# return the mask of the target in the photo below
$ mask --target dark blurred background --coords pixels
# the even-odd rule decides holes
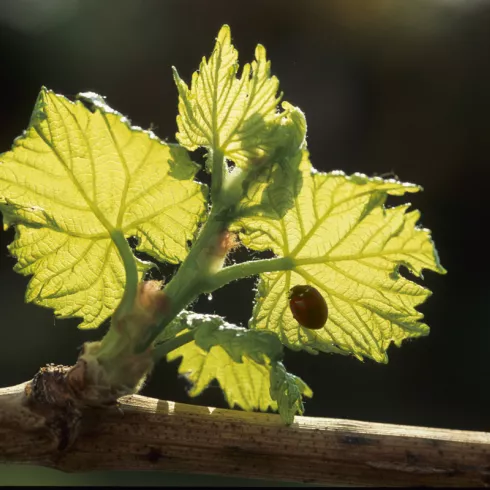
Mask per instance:
[[[306,415],[472,430],[490,430],[490,362],[490,289],[488,282],[487,240],[484,235],[487,223],[490,144],[490,66],[488,59],[490,40],[490,2],[481,0],[301,0],[200,0],[0,0],[0,79],[2,86],[0,114],[0,151],[8,150],[14,138],[25,129],[41,85],[71,97],[81,91],[94,91],[107,97],[108,103],[143,128],[153,127],[159,137],[175,141],[177,100],[170,68],[173,64],[187,81],[204,55],[209,56],[221,24],[228,23],[242,63],[252,60],[255,44],[264,43],[287,100],[304,110],[308,123],[308,142],[313,164],[322,171],[341,170],[372,175],[395,173],[401,180],[422,184],[425,192],[408,198],[422,213],[421,225],[431,229],[448,276],[425,273],[425,285],[435,293],[421,309],[432,330],[430,336],[390,348],[388,366],[341,356],[287,352],[286,366],[313,387],[314,398],[306,403]],[[13,231],[0,232],[0,330],[0,382],[3,387],[27,380],[46,362],[73,364],[83,342],[100,338],[107,326],[91,331],[77,330],[77,320],[56,320],[50,310],[23,303],[28,279],[11,271],[14,264],[5,247],[13,238]],[[177,364],[160,364],[150,378],[142,394],[187,403],[226,407],[219,388],[213,386],[195,400],[186,395],[186,381],[177,376]],[[245,325],[251,314],[254,280],[238,282],[197,303],[198,311],[223,314],[229,321]],[[235,484],[244,481],[161,474],[132,475],[138,485],[178,483]],[[30,469],[36,483],[60,482],[121,484],[114,474],[68,476]],[[26,482],[10,468],[0,467],[0,484]]]

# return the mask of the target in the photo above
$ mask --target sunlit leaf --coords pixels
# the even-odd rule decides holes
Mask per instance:
[[[420,191],[419,186],[378,178],[371,179],[359,174],[349,177],[341,172],[323,174],[312,170],[308,161],[302,161],[302,188],[294,207],[280,220],[265,218],[242,219],[236,226],[245,245],[256,250],[272,249],[276,255],[294,258],[296,266],[293,270],[264,274],[260,278],[251,327],[257,329],[267,329],[278,334],[284,344],[294,349],[305,349],[311,352],[340,350],[352,353],[358,357],[368,356],[379,362],[387,362],[386,350],[392,341],[398,346],[404,338],[426,335],[430,328],[420,321],[424,316],[415,309],[428,298],[430,291],[401,275],[399,269],[403,264],[413,275],[420,276],[423,267],[444,274],[428,230],[416,227],[419,211],[407,212],[408,204],[386,209],[384,205],[387,196]],[[294,319],[288,305],[288,291],[297,284],[308,284],[320,291],[328,304],[329,312],[327,323],[321,330],[312,330],[302,327]]]
[[[279,412],[284,421],[288,424],[292,423],[296,413],[300,414],[304,413],[303,397],[313,397],[313,391],[298,377],[287,372],[282,363],[278,362],[273,365],[271,371],[271,396],[277,403]]]
[[[179,113],[177,120],[179,131],[176,136],[179,143],[189,150],[194,150],[200,146],[220,150],[237,165],[241,166],[252,160],[262,158],[277,147],[277,138],[276,131],[284,114],[277,111],[277,106],[280,98],[277,94],[279,84],[276,77],[270,75],[270,63],[266,58],[266,52],[264,46],[258,45],[255,51],[255,59],[251,64],[245,64],[240,76],[238,76],[238,53],[231,43],[231,35],[229,27],[225,25],[220,30],[213,53],[207,61],[204,57],[197,72],[193,74],[190,89],[174,68],[174,76],[179,94]]]
[[[197,167],[190,160],[185,150],[175,145],[165,144],[149,132],[130,126],[129,121],[106,105],[102,98],[94,94],[81,94],[76,103],[45,89],[41,90],[27,131],[15,141],[12,150],[0,156],[0,209],[3,213],[5,226],[16,225],[16,237],[9,250],[18,260],[16,270],[24,274],[33,274],[26,293],[27,300],[54,309],[57,316],[77,316],[83,318],[82,328],[95,328],[113,312],[122,295],[125,278],[123,265],[111,237],[116,230],[138,238],[137,250],[146,252],[161,261],[177,263],[187,256],[187,241],[192,239],[204,209],[204,186],[192,181]],[[141,271],[146,267],[141,263]]]
[[[270,332],[249,330],[229,324],[216,315],[203,315],[187,312],[180,315],[171,331],[183,333],[182,326],[188,323],[188,330],[194,330],[194,340],[176,349],[167,355],[167,360],[172,361],[182,357],[179,373],[185,375],[192,385],[189,392],[189,396],[198,396],[216,378],[231,408],[237,405],[246,410],[278,410],[286,423],[291,423],[296,413],[303,414],[302,396],[312,396],[311,390],[302,380],[286,371],[281,361],[283,355],[282,346],[276,335]]]
[[[309,157],[305,142],[306,132],[306,122],[304,114],[298,109],[286,103],[282,103],[286,111],[276,131],[276,150],[260,161],[252,162],[247,171],[247,176],[242,185],[244,191],[244,196],[237,209],[237,213],[242,216],[252,217],[256,216],[269,217],[273,219],[278,219],[283,217],[289,209],[293,207],[297,196],[301,190],[302,180],[301,163],[307,161]]]

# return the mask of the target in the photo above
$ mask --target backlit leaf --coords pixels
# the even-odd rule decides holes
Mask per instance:
[[[189,395],[193,397],[199,395],[216,378],[230,407],[237,405],[243,409],[250,411],[256,409],[265,411],[269,408],[277,409],[277,405],[270,397],[270,367],[265,364],[260,364],[244,356],[241,363],[234,362],[225,349],[219,345],[213,346],[208,353],[193,341],[171,352],[167,357],[170,362],[182,356],[182,361],[179,367],[179,373],[185,375],[192,384]]]
[[[261,158],[277,147],[276,129],[284,115],[276,110],[280,98],[277,94],[279,84],[276,77],[270,75],[270,63],[266,58],[266,52],[264,46],[258,45],[255,51],[255,60],[250,64],[244,65],[241,75],[238,76],[238,53],[231,43],[231,35],[229,27],[225,25],[220,30],[213,53],[207,61],[204,57],[197,72],[193,74],[190,89],[174,68],[174,76],[179,94],[179,114],[177,118],[178,128],[177,139],[181,145],[190,150],[194,150],[201,146],[206,148],[219,149],[238,166],[242,166],[252,160]]]
[[[296,198],[302,187],[302,173],[300,167],[303,161],[308,161],[308,153],[305,142],[306,132],[306,122],[304,114],[298,109],[286,103],[282,103],[286,111],[276,131],[276,139],[277,149],[262,161],[253,162],[247,170],[247,176],[242,185],[245,192],[237,210],[238,215],[250,217],[257,216],[265,216],[275,219],[281,218],[294,206]]]
[[[26,293],[27,300],[54,309],[57,316],[77,316],[83,318],[82,328],[95,328],[113,312],[122,295],[125,279],[124,267],[110,236],[116,231],[139,238],[137,248],[162,261],[177,263],[187,256],[187,241],[192,239],[204,209],[204,188],[192,180],[197,167],[190,160],[185,150],[175,145],[165,144],[149,132],[130,126],[129,121],[106,105],[101,97],[91,93],[79,95],[83,101],[72,102],[43,88],[38,99],[27,131],[15,140],[12,150],[0,156],[0,209],[3,213],[5,226],[16,225],[16,237],[9,250],[18,260],[16,270],[24,274],[33,274]],[[141,273],[146,266],[140,262]]]
[[[378,178],[371,179],[357,173],[349,177],[339,171],[326,174],[315,172],[307,160],[302,162],[302,188],[295,205],[280,221],[266,218],[241,219],[235,230],[241,230],[241,239],[246,246],[256,250],[270,249],[279,256],[295,258],[294,270],[263,274],[260,278],[251,327],[257,329],[268,329],[278,334],[284,344],[294,349],[305,349],[311,352],[340,350],[352,353],[358,357],[368,356],[379,362],[387,362],[386,350],[392,341],[398,346],[405,338],[426,335],[430,328],[420,321],[424,316],[415,309],[428,298],[430,291],[399,274],[399,267],[403,265],[414,275],[420,276],[423,267],[444,274],[428,230],[416,227],[419,211],[407,212],[408,204],[386,209],[384,205],[387,196],[420,191],[419,186]],[[321,330],[310,330],[301,326],[294,319],[288,305],[288,292],[294,285],[307,284],[319,290],[328,304],[329,314],[326,325]]]
[[[215,315],[201,315],[184,311],[175,321],[176,327],[169,326],[172,331],[184,332],[181,328],[186,322],[189,326],[188,330],[194,330],[194,340],[174,350],[167,355],[167,360],[172,361],[182,356],[179,373],[185,375],[192,385],[188,395],[197,397],[216,378],[231,408],[237,405],[246,410],[279,410],[281,416],[286,423],[292,423],[295,413],[303,414],[302,396],[312,397],[312,391],[302,380],[286,371],[281,361],[283,355],[282,346],[276,335],[265,331],[250,330],[232,325]]]

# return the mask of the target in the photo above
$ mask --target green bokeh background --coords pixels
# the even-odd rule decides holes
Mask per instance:
[[[389,365],[335,356],[287,352],[286,367],[307,381],[316,394],[306,405],[306,415],[472,430],[489,430],[490,323],[487,238],[490,141],[490,68],[486,46],[490,45],[490,1],[481,0],[310,0],[301,2],[290,0],[0,0],[0,49],[2,94],[0,110],[0,151],[6,150],[26,126],[41,85],[72,97],[78,92],[93,91],[106,96],[108,103],[144,128],[152,127],[159,137],[175,141],[177,98],[170,67],[174,64],[187,81],[203,56],[209,54],[221,24],[228,23],[242,63],[252,59],[255,43],[264,43],[287,100],[304,110],[308,123],[308,142],[313,164],[322,171],[337,169],[371,175],[395,172],[402,180],[421,184],[426,192],[409,198],[422,212],[421,224],[431,229],[448,276],[426,273],[425,284],[435,293],[422,308],[432,335],[389,350]],[[3,387],[29,380],[39,367],[49,362],[73,364],[83,342],[100,338],[107,326],[93,331],[79,331],[74,320],[55,320],[51,311],[24,304],[24,292],[28,279],[12,272],[14,262],[5,249],[14,232],[0,232],[0,382]],[[0,467],[0,484],[57,485],[244,485],[244,480],[206,476],[118,472],[69,475],[47,469],[28,467]],[[213,386],[197,399],[188,399],[185,380],[178,376],[176,363],[157,366],[142,394],[181,402],[226,407],[219,387]],[[245,325],[251,313],[253,279],[230,285],[196,304],[197,311],[223,314],[230,322]],[[174,269],[162,266],[162,274],[168,277]]]

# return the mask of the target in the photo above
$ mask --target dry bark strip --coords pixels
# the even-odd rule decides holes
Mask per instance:
[[[31,411],[24,398],[27,384],[0,390],[0,462],[35,464],[72,472],[95,470],[158,470],[225,475],[286,481],[342,485],[421,486],[490,486],[490,433],[415,427],[326,418],[296,417],[294,425],[286,428],[277,415],[210,408],[163,401],[135,395],[122,398],[120,408],[83,409],[76,440],[71,446],[65,442],[70,439],[70,428],[59,423],[60,416],[51,416],[38,409]]]

